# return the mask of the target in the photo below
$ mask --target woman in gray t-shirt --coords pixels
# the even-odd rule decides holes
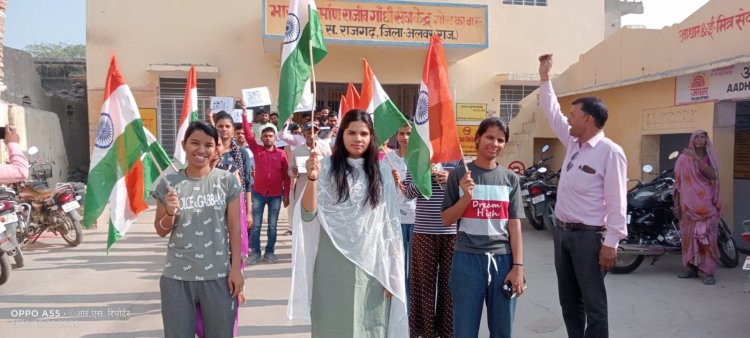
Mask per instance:
[[[157,233],[162,237],[170,236],[166,261],[160,283],[163,325],[165,337],[191,337],[195,335],[197,308],[201,310],[205,337],[232,336],[238,296],[242,292],[244,284],[241,268],[241,259],[230,260],[230,257],[241,257],[240,209],[239,195],[242,189],[233,174],[223,170],[212,169],[209,164],[214,153],[218,138],[217,130],[203,122],[192,122],[186,132],[182,146],[186,153],[187,166],[184,170],[164,176],[153,194],[158,201],[154,224]]]

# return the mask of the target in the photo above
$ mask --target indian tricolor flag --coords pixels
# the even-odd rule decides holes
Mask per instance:
[[[146,201],[148,190],[159,171],[165,169],[169,164],[169,160],[164,151],[154,137],[144,129],[135,100],[117,66],[116,59],[113,54],[106,80],[104,102],[102,106],[99,125],[96,136],[88,180],[84,225],[89,228],[94,224],[103,211],[106,205],[110,204],[107,250],[121,237],[125,234],[140,212],[148,208]]]
[[[397,132],[402,127],[409,122],[390,99],[375,76],[367,61],[363,58],[362,60],[364,69],[361,94],[359,104],[359,108],[367,111],[372,117],[376,136],[377,144],[380,145]]]
[[[175,141],[174,160],[183,167],[186,166],[186,154],[182,146],[186,131],[190,122],[198,120],[198,107],[197,80],[195,68],[191,65],[187,81],[184,99],[177,135]]]
[[[447,64],[443,47],[438,36],[433,34],[424,64],[418,100],[414,119],[413,128],[405,158],[408,170],[418,189],[426,198],[430,198],[432,194],[431,173],[431,164],[462,160],[462,154],[457,135],[453,102],[451,98]]]
[[[292,114],[300,101],[304,91],[305,84],[311,77],[313,65],[319,63],[327,54],[323,36],[323,31],[316,5],[314,0],[290,0],[287,17],[282,51],[278,106],[279,111],[278,126],[279,131]]]

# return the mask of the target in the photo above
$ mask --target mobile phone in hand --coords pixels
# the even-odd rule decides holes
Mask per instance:
[[[0,139],[5,139],[6,127],[0,127]]]

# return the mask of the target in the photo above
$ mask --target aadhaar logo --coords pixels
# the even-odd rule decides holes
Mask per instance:
[[[689,87],[691,99],[692,101],[696,101],[705,100],[709,98],[708,90],[709,84],[709,79],[706,75],[702,73],[697,73],[693,78],[690,83],[690,87]]]

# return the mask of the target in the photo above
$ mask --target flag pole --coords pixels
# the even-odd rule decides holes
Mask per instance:
[[[387,155],[387,152],[384,156],[389,164],[390,164],[391,168],[391,169],[395,170],[396,169],[394,165],[390,159]],[[382,150],[382,147],[381,148]]]
[[[462,148],[459,142],[459,148],[461,155],[463,164],[466,172],[468,172],[469,171],[466,159]]]
[[[317,100],[316,96],[317,92],[316,85],[316,79],[314,67],[313,50],[312,37],[311,33],[310,38],[308,43],[309,47],[309,55],[311,71],[312,92],[313,96],[311,118],[310,123],[314,126],[315,113],[315,109],[317,105]],[[313,148],[315,148],[317,140],[317,133],[313,132],[312,135],[313,144]],[[310,14],[310,9],[308,5],[308,18]]]
[[[148,154],[154,163],[159,173],[159,177],[156,179],[162,178],[164,175],[164,170],[157,164],[159,163],[156,159],[152,152],[149,151]],[[172,161],[170,161],[170,166],[175,172],[179,172],[179,171],[176,167]],[[165,181],[167,185],[171,190],[171,185],[168,180],[165,180]]]

